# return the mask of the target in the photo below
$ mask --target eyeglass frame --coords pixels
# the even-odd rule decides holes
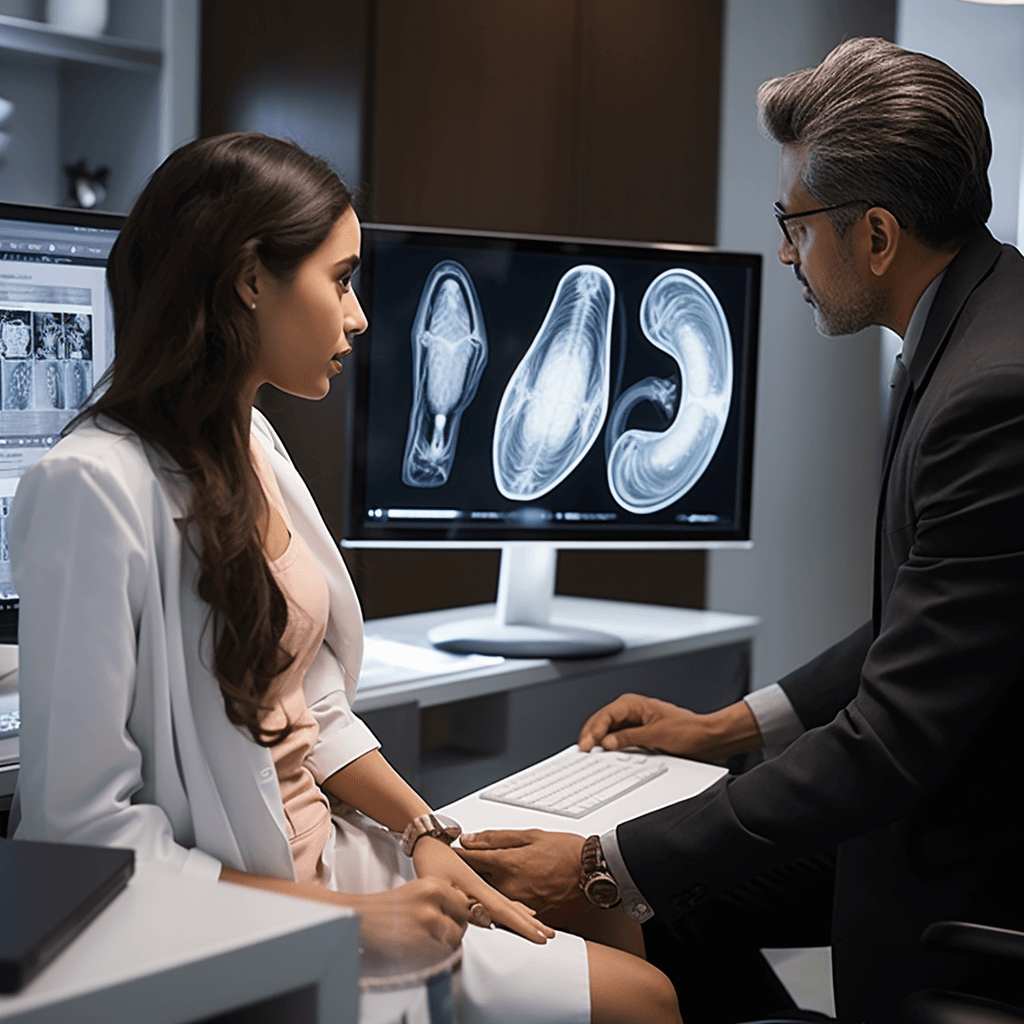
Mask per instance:
[[[773,204],[773,213],[780,229],[787,243],[792,247],[796,244],[791,237],[785,222],[790,219],[804,217],[834,211],[854,204],[865,204],[870,207],[876,205],[872,201],[864,199],[854,199],[841,203],[811,210],[787,213],[776,200]]]

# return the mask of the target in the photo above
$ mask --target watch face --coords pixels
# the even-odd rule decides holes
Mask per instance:
[[[601,908],[609,908],[618,903],[620,894],[618,884],[608,877],[598,877],[587,883],[585,893],[590,902]]]

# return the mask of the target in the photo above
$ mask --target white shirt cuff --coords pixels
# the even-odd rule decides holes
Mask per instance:
[[[785,691],[776,683],[754,691],[743,698],[752,712],[762,738],[764,759],[768,759],[779,753],[794,740],[806,731]]]
[[[633,881],[627,869],[618,846],[616,830],[612,829],[600,836],[601,848],[611,874],[618,884],[623,907],[631,919],[641,924],[653,917],[653,911]]]

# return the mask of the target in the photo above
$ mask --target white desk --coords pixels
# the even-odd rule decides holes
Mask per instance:
[[[552,681],[593,675],[595,669],[640,667],[652,661],[752,640],[760,619],[752,616],[652,605],[561,596],[554,597],[551,621],[556,625],[578,626],[607,632],[622,637],[626,647],[616,655],[600,658],[551,661],[547,659],[507,659],[487,667],[475,667],[471,656],[463,659],[471,665],[462,669],[454,659],[452,672],[411,679],[397,665],[391,677],[379,672],[368,685],[360,685],[354,710],[362,712],[385,708],[413,698],[422,708],[500,692],[507,692]],[[464,619],[493,616],[495,605],[482,605],[366,621],[365,633],[430,649],[425,633],[434,626]]]
[[[660,606],[556,596],[553,603],[553,622],[612,632],[625,640],[625,649],[609,657],[579,660],[507,659],[496,664],[467,663],[463,669],[453,655],[452,671],[418,677],[398,665],[390,675],[378,666],[360,687],[355,708],[382,741],[384,753],[432,805],[445,804],[550,755],[572,743],[587,716],[622,693],[632,691],[681,704],[699,712],[711,711],[740,698],[748,689],[750,645],[760,620],[751,616]],[[433,626],[459,619],[494,614],[493,604],[367,621],[366,634],[427,649],[426,631]]]
[[[58,957],[19,994],[0,997],[0,1022],[16,1024],[187,1024],[316,985],[318,1018],[321,1024],[348,1024],[357,1021],[359,964],[358,918],[346,909],[216,882],[203,882],[151,869],[137,871],[126,889]],[[261,1016],[262,1021],[290,1019]]]
[[[749,647],[759,622],[757,617],[672,607],[556,596],[553,603],[552,621],[612,632],[623,638],[626,647],[614,656],[583,660],[508,659],[481,667],[475,658],[452,656],[452,670],[421,676],[400,666],[372,672],[359,690],[354,708],[381,739],[387,758],[435,805],[447,803],[554,753],[574,741],[583,722],[595,710],[624,692],[633,691],[682,704],[696,711],[710,711],[738,699],[748,689]],[[427,629],[445,622],[494,614],[493,604],[366,621],[365,633],[428,650]],[[8,809],[14,789],[18,760],[18,739],[0,740],[0,813]]]

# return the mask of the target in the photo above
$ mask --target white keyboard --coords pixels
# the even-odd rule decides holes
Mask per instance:
[[[576,819],[580,818],[632,791],[669,770],[664,763],[646,754],[595,750],[589,753],[577,751],[561,755],[520,772],[481,792],[481,798]]]

